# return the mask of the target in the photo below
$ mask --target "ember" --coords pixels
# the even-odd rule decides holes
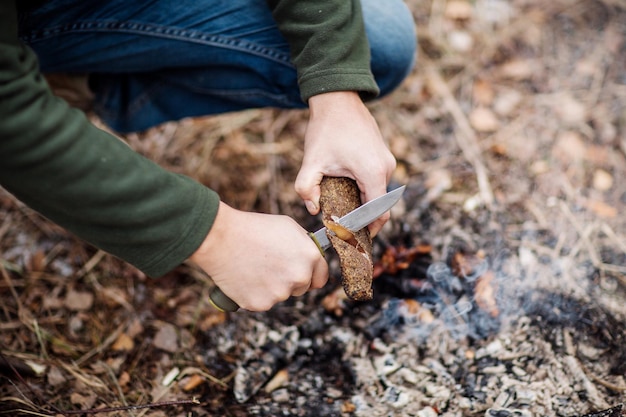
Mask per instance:
[[[456,338],[483,339],[498,331],[499,325],[494,272],[488,269],[487,260],[482,252],[471,254],[458,250],[451,258],[450,265],[440,262],[431,263],[423,272],[424,261],[430,254],[430,245],[420,245],[412,248],[387,248],[380,262],[380,271],[377,290],[385,293],[385,286],[393,288],[392,293],[396,299],[391,299],[384,308],[372,321],[370,336],[379,338],[382,333],[401,326],[400,332],[405,332],[409,327],[419,342],[429,335],[429,327],[443,325]],[[420,272],[424,275],[413,275]],[[393,281],[405,282],[404,284]]]

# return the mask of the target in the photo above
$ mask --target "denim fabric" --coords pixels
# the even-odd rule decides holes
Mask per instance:
[[[264,0],[201,0],[190,2],[167,0],[106,1],[50,0],[38,8],[20,16],[20,37],[38,54],[42,71],[48,73],[61,72],[90,73],[90,86],[96,95],[95,111],[109,126],[120,132],[139,131],[169,120],[261,107],[300,108],[306,107],[300,98],[295,69],[290,61],[288,44],[278,30]],[[402,0],[362,0],[366,29],[372,52],[372,70],[383,95],[389,93],[406,77],[413,64],[416,44],[412,17]]]

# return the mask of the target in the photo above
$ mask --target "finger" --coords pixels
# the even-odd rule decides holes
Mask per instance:
[[[328,265],[324,258],[320,257],[320,260],[316,264],[314,268],[312,277],[311,282],[310,289],[319,289],[324,287],[328,280],[329,276],[329,272]]]
[[[292,291],[291,296],[298,297],[303,295],[307,292],[308,292],[311,287],[311,283],[310,281],[307,285],[301,286],[297,288]]]
[[[319,202],[321,192],[320,185],[323,175],[318,172],[311,172],[305,169],[301,169],[296,179],[294,186],[297,193],[303,200],[308,211],[312,215],[317,215],[320,209]]]
[[[374,238],[382,228],[386,222],[390,219],[390,212],[387,212],[373,222],[368,226],[370,233],[370,237]]]

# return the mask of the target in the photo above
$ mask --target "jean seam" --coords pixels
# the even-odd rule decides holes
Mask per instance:
[[[55,36],[80,32],[91,32],[98,31],[137,34],[159,38],[184,41],[236,50],[248,53],[274,61],[284,65],[291,66],[290,55],[285,53],[240,39],[211,34],[195,30],[184,29],[168,26],[136,22],[102,21],[83,21],[44,29],[20,37],[25,43],[35,43]]]

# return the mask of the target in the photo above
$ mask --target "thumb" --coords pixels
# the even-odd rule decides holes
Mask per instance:
[[[309,171],[303,168],[299,172],[295,181],[295,189],[298,194],[303,200],[308,211],[312,215],[318,214],[320,209],[319,202],[321,192],[320,185],[323,175],[321,172]]]

